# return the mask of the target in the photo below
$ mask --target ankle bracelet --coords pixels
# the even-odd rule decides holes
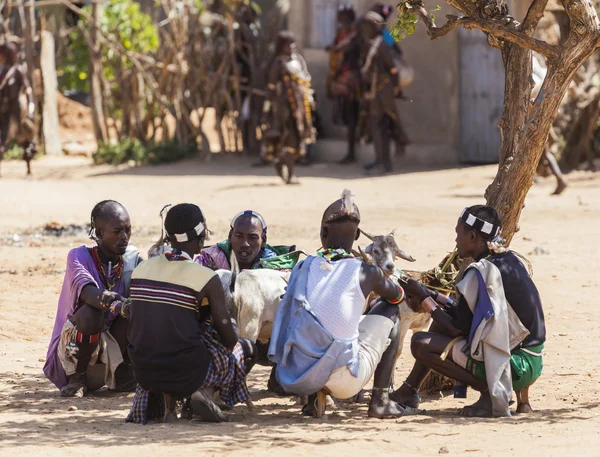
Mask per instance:
[[[372,391],[379,392],[389,392],[390,389],[388,388],[378,388],[374,387],[373,386]]]
[[[412,386],[408,383],[405,381],[404,380],[403,385],[405,385],[415,392],[415,394],[418,394],[418,389]]]

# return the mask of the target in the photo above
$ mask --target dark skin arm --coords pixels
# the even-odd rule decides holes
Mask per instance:
[[[103,310],[109,309],[112,303],[118,300],[124,303],[125,299],[120,294],[106,290],[102,290],[89,283],[82,290],[80,297],[81,301],[96,309]]]
[[[225,305],[225,299],[222,285],[219,277],[215,275],[204,287],[197,295],[198,303],[202,303],[205,298],[209,300],[212,323],[220,338],[222,343],[229,349],[233,349],[238,341],[238,335]]]
[[[430,314],[434,322],[439,328],[439,332],[454,338],[462,335],[462,332],[455,327],[452,322],[452,318],[439,307]]]
[[[374,292],[387,301],[391,301],[396,300],[401,290],[400,286],[392,281],[386,278],[380,268],[363,262],[360,271],[360,280],[361,288],[365,297]]]
[[[420,301],[422,308],[429,312],[434,322],[439,329],[440,332],[448,336],[453,337],[461,336],[462,332],[453,325],[452,317],[443,311],[430,296],[428,290],[417,281],[413,279],[408,279],[405,284],[405,289],[411,300],[415,299]]]

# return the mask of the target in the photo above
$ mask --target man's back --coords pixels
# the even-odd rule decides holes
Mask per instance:
[[[134,366],[138,381],[142,387],[178,395],[189,395],[205,379],[207,363],[203,364],[198,362],[208,360],[207,350],[201,336],[201,320],[208,316],[208,308],[201,310],[197,303],[196,295],[214,275],[213,272],[189,260],[169,260],[165,254],[143,262],[133,273],[131,288],[131,297],[132,301],[129,330],[129,354]]]
[[[361,260],[350,258],[330,262],[323,258],[315,258],[311,264],[307,285],[307,298],[313,311],[323,326],[336,338],[343,340],[352,340],[357,339],[359,334],[358,330],[359,322],[365,306],[365,297],[361,288],[360,280]]]

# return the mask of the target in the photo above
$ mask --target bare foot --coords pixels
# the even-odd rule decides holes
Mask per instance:
[[[516,413],[521,414],[528,414],[533,413],[533,409],[531,407],[529,403],[521,403],[517,405]]]
[[[556,189],[553,193],[552,195],[558,195],[562,194],[567,187],[568,186],[566,182],[563,180],[559,180],[557,184],[557,188]]]
[[[467,417],[492,417],[493,414],[491,397],[488,392],[480,393],[480,398],[473,404],[465,407],[460,411],[460,415]]]
[[[87,392],[87,380],[85,374],[72,374],[69,378],[68,384],[64,386],[60,389],[61,393],[61,396],[66,397],[82,398]]]

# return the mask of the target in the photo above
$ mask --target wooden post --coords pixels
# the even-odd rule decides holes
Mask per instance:
[[[92,24],[90,37],[89,56],[89,67],[88,65],[90,100],[91,104],[94,129],[97,142],[105,142],[109,139],[104,118],[101,81],[99,73],[102,69],[100,63],[101,58],[99,48],[100,23],[101,13],[102,9],[99,0],[92,1]]]
[[[36,31],[34,9],[34,0],[28,0],[25,9],[25,16],[24,26],[25,36],[25,53],[27,68],[28,78],[33,91],[32,97],[34,98],[36,91],[34,75],[35,65],[35,57],[34,38]]]
[[[45,152],[47,154],[57,155],[62,153],[62,149],[59,131],[59,120],[57,104],[57,98],[58,86],[55,63],[54,38],[52,33],[45,30],[41,32],[41,66],[42,84],[44,89],[43,94],[43,126],[42,124]]]

